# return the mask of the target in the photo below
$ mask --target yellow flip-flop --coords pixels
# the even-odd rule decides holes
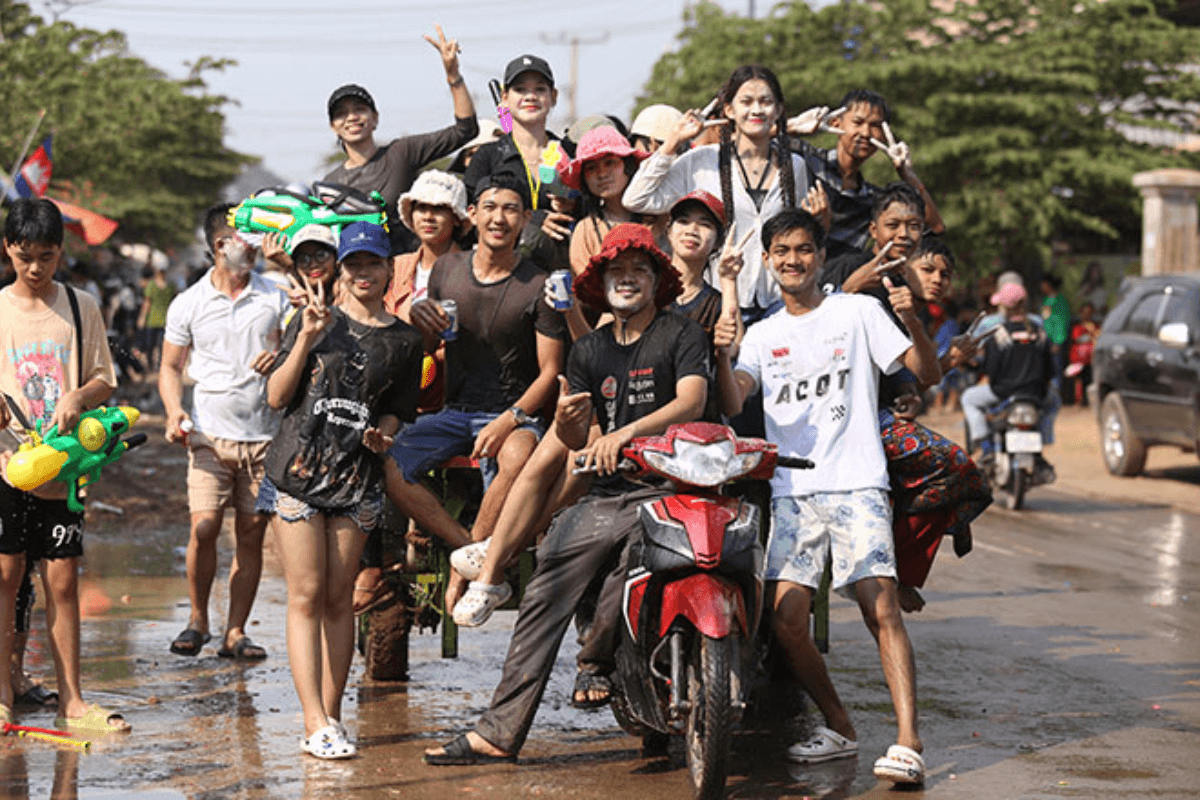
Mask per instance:
[[[60,729],[75,732],[100,733],[130,733],[132,729],[121,714],[107,710],[97,704],[91,704],[83,716],[72,718],[59,716],[56,720],[56,726]],[[120,724],[113,725],[114,720]]]

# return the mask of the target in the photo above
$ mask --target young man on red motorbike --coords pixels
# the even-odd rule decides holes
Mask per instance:
[[[764,258],[781,286],[786,309],[748,329],[734,376],[743,398],[762,388],[768,440],[778,443],[780,455],[807,457],[817,464],[814,470],[779,470],[772,480],[772,531],[767,550],[765,580],[775,582],[774,628],[795,672],[827,720],[808,741],[791,746],[788,757],[805,763],[856,755],[856,733],[809,632],[809,612],[827,563],[832,563],[833,588],[856,599],[869,630],[876,639],[898,722],[898,743],[875,763],[875,775],[892,781],[918,783],[923,780],[922,746],[917,729],[914,659],[898,600],[886,461],[879,434],[876,411],[880,377],[907,366],[921,381],[934,384],[940,375],[936,353],[927,337],[907,337],[891,320],[877,299],[854,294],[825,295],[816,281],[824,260],[824,231],[814,217],[801,210],[788,210],[767,221],[763,228]],[[889,286],[888,301],[908,330],[920,327],[910,288]]]
[[[617,473],[622,448],[636,437],[663,433],[669,425],[700,419],[705,404],[710,346],[702,328],[690,319],[665,310],[680,292],[680,279],[646,227],[622,223],[611,230],[575,286],[579,300],[613,313],[614,321],[579,339],[572,348],[555,418],[556,433],[571,450],[584,448],[594,411],[604,435],[585,451],[585,459],[599,471],[588,496],[558,515],[538,551],[538,567],[524,594],[501,680],[490,707],[472,731],[424,755],[427,764],[458,765],[514,760],[525,740],[550,675],[561,639],[589,582],[607,565],[615,565],[606,576],[605,584],[624,581],[622,553],[639,526],[638,507],[667,494],[666,486],[634,483]],[[592,630],[592,637],[613,637],[620,610],[597,609],[596,619],[614,620],[611,632]],[[620,592],[602,591],[600,596],[620,602]]]

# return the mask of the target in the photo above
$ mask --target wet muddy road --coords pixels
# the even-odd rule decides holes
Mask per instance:
[[[575,645],[568,643],[518,766],[434,769],[421,763],[421,750],[464,729],[485,708],[498,677],[514,612],[501,612],[482,630],[462,633],[458,660],[439,659],[439,636],[413,635],[411,680],[407,684],[365,685],[355,663],[345,721],[361,747],[359,759],[322,763],[300,754],[301,720],[286,661],[283,627],[285,591],[276,561],[269,559],[249,633],[271,653],[266,662],[244,666],[216,657],[213,643],[195,660],[171,655],[166,648],[187,618],[182,549],[186,537],[179,491],[151,501],[120,499],[133,481],[183,487],[173,455],[167,452],[109,479],[100,497],[127,508],[127,515],[90,517],[83,638],[85,695],[124,712],[135,728],[132,736],[97,742],[86,754],[9,736],[0,741],[0,798],[144,797],[569,798],[688,797],[682,758],[641,760],[637,741],[619,731],[608,712],[580,713],[567,706]],[[1200,739],[1200,518],[1164,506],[1106,503],[1039,488],[1021,513],[990,511],[976,528],[976,552],[961,561],[946,546],[925,590],[928,607],[908,620],[918,659],[920,712],[929,775],[925,789],[898,793],[927,798],[1195,797],[1195,767]],[[873,797],[897,794],[871,777],[871,763],[893,740],[890,705],[874,647],[851,604],[834,600],[830,671],[859,728],[860,758],[804,769],[782,758],[789,737],[781,731],[738,736],[730,798]],[[27,666],[40,677],[52,673],[39,614]],[[53,712],[25,712],[20,723],[52,726]],[[224,607],[222,580],[218,579],[216,602]]]

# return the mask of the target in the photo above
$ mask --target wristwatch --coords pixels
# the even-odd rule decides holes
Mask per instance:
[[[509,409],[511,414],[512,414],[518,425],[524,425],[530,422],[530,418],[526,412],[518,406],[514,406]]]

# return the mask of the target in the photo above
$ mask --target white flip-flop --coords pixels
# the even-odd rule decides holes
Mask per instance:
[[[818,763],[835,759],[856,756],[858,751],[858,743],[824,726],[817,726],[812,737],[803,742],[797,743],[788,748],[787,755],[790,760],[799,763]]]
[[[456,624],[462,627],[479,627],[487,621],[495,609],[510,599],[512,595],[512,589],[508,583],[490,584],[473,581],[468,584],[468,590],[454,607],[453,618]]]
[[[460,547],[453,551],[450,556],[450,563],[453,569],[469,581],[476,581],[483,568],[491,538]]]
[[[878,778],[896,783],[915,784],[923,783],[925,768],[925,764],[921,755],[910,748],[897,744],[889,747],[885,756],[878,758],[874,765],[874,775]]]

